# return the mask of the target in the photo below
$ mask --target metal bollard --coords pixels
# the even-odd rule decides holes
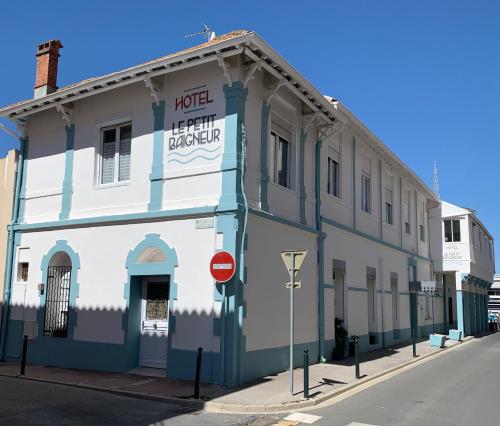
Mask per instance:
[[[309,358],[308,349],[304,349],[304,373],[303,371],[304,377],[304,398],[307,399],[309,398]]]
[[[25,375],[26,358],[27,352],[28,336],[26,335],[24,335],[23,345],[22,352],[21,364],[20,375]]]
[[[203,348],[199,347],[197,352],[196,369],[195,377],[194,392],[194,397],[195,399],[199,399],[200,395],[200,382],[201,372],[202,356]]]
[[[351,338],[351,340],[354,344],[355,367],[355,375],[356,379],[360,379],[360,374],[359,355],[359,336],[353,335]]]
[[[417,357],[416,348],[416,330],[412,329],[411,332],[412,343],[413,349],[413,357],[415,358]]]

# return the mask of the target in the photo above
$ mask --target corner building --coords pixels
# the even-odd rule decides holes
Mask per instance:
[[[35,98],[0,109],[0,115],[15,120],[24,128],[18,170],[21,181],[15,199],[18,211],[11,229],[6,285],[8,304],[2,323],[1,357],[19,359],[22,335],[30,336],[29,363],[123,372],[142,367],[162,368],[167,377],[193,379],[197,347],[204,347],[202,380],[233,386],[288,368],[289,297],[285,285],[288,275],[280,257],[280,250],[307,249],[308,254],[299,276],[303,287],[295,291],[295,334],[297,367],[306,346],[313,362],[331,361],[335,345],[335,318],[341,319],[348,335],[360,335],[361,349],[365,351],[409,340],[411,330],[430,323],[417,312],[417,299],[410,294],[410,282],[434,279],[429,250],[429,210],[439,201],[418,177],[337,100],[322,95],[259,36],[249,31],[235,31],[200,45],[135,67],[56,90],[53,78],[61,43],[55,40],[41,45],[38,60],[45,58],[49,75],[38,75]],[[236,259],[236,275],[226,284],[216,284],[209,273],[209,260],[218,249],[230,251]],[[30,269],[25,279],[18,279],[20,266]]]

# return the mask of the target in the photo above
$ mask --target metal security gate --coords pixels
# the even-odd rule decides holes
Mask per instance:
[[[47,291],[45,309],[44,336],[63,337],[67,337],[68,321],[68,315],[71,275],[71,266],[48,266]]]

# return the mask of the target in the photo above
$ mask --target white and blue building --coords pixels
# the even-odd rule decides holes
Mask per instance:
[[[440,202],[423,181],[337,100],[324,96],[254,32],[235,31],[201,45],[124,70],[57,89],[53,78],[60,42],[52,41],[41,45],[37,59],[48,63],[48,76],[38,75],[35,98],[0,109],[0,116],[14,120],[22,130],[13,222],[10,227],[0,351],[3,359],[19,359],[23,334],[30,337],[28,362],[66,367],[124,372],[141,367],[160,368],[171,378],[193,378],[197,348],[204,348],[202,379],[232,386],[287,369],[288,363],[289,297],[285,284],[289,276],[279,256],[282,250],[305,249],[309,251],[299,276],[303,286],[295,291],[295,340],[298,366],[306,346],[315,362],[331,360],[335,344],[335,318],[341,320],[349,336],[358,334],[362,350],[371,350],[410,340],[410,329],[428,332],[433,320],[419,311],[414,282],[433,280],[435,271],[431,260],[429,214]],[[210,259],[219,249],[231,252],[236,260],[236,275],[226,284],[216,284],[208,271]],[[432,314],[443,318],[443,303],[437,303]],[[19,267],[26,272],[20,280]]]
[[[437,237],[433,239],[431,258],[433,258],[437,281],[442,283],[445,332],[451,329],[457,329],[461,331],[463,336],[480,334],[488,330],[488,291],[492,285],[495,270],[494,257],[494,239],[487,229],[481,222],[474,210],[458,206],[441,200],[438,207],[431,210],[431,233]]]

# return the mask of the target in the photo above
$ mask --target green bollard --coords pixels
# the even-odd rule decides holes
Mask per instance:
[[[304,372],[303,370],[304,378],[304,398],[307,399],[309,398],[309,360],[308,349],[304,349]]]
[[[416,348],[416,331],[412,329],[411,332],[412,341],[413,351],[413,357],[415,358],[417,357]]]
[[[360,379],[360,374],[359,355],[359,336],[355,335],[351,337],[351,341],[354,343],[355,361],[355,375],[356,379]]]

